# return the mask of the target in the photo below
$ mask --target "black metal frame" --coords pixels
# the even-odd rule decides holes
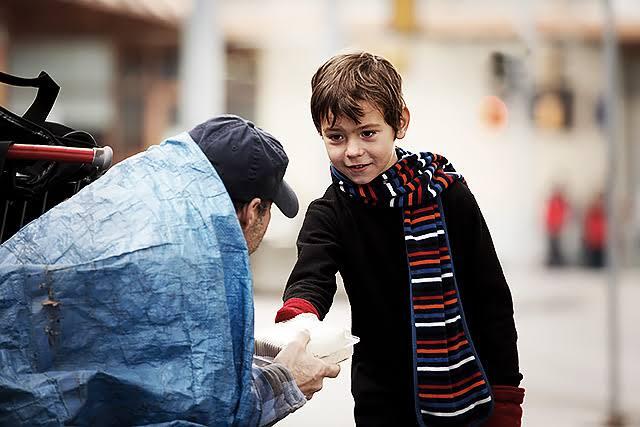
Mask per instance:
[[[8,158],[9,148],[14,144],[31,144],[64,147],[80,147],[90,149],[98,146],[92,136],[82,131],[77,131],[60,124],[45,121],[57,97],[59,86],[43,71],[37,78],[23,78],[0,72],[0,82],[13,86],[24,86],[38,88],[34,102],[23,116],[18,116],[0,106],[0,130],[7,130],[0,134],[0,161],[0,243],[7,240],[26,224],[45,213],[54,206],[75,194],[83,187],[99,177],[109,167],[99,168],[88,162],[74,165],[47,156],[44,160],[40,157],[36,160]]]

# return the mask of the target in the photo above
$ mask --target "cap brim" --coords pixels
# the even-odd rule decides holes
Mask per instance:
[[[299,205],[297,197],[295,193],[291,187],[283,180],[273,201],[280,210],[286,217],[291,218],[295,217],[297,214],[299,209]]]

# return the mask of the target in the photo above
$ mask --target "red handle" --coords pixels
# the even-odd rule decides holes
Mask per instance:
[[[110,147],[94,148],[84,148],[57,146],[22,144],[14,144],[9,147],[6,157],[9,159],[24,160],[40,160],[55,161],[71,163],[82,163],[91,164],[101,169],[108,169],[111,164],[112,155],[112,151]]]
[[[42,160],[57,161],[73,163],[92,163],[94,158],[94,150],[90,148],[62,147],[56,146],[30,145],[26,144],[12,144],[8,150],[7,155],[7,159],[34,160]]]

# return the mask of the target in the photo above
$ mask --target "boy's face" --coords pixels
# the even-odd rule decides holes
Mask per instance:
[[[338,117],[335,124],[331,127],[331,121],[323,122],[321,128],[323,140],[330,160],[334,167],[349,178],[354,184],[367,184],[394,164],[397,160],[394,143],[395,139],[404,137],[409,121],[409,111],[405,108],[402,115],[403,119],[401,127],[396,134],[391,126],[386,123],[381,113],[369,103],[364,101],[359,104],[364,114],[360,119],[361,123],[357,124],[348,118]]]

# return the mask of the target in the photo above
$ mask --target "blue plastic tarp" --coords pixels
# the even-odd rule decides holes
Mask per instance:
[[[251,365],[253,350],[253,303],[247,248],[229,196],[211,164],[186,132],[120,163],[96,181],[25,227],[0,247],[0,425],[143,425],[169,423],[173,425],[251,425],[255,423],[255,397],[251,388]]]

